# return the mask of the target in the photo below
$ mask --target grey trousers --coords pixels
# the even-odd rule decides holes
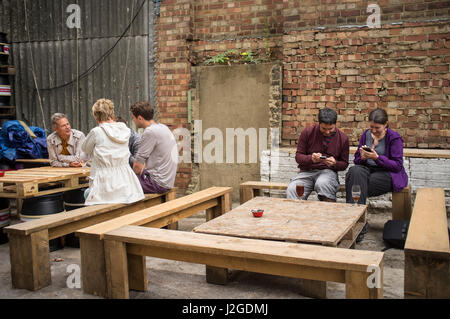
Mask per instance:
[[[360,185],[361,191],[361,195],[358,201],[358,204],[366,204],[367,198],[370,197],[382,195],[389,192],[392,192],[392,179],[390,175],[387,171],[360,165],[354,165],[348,171],[345,178],[346,192],[346,203],[354,203],[351,191],[353,185]]]
[[[291,179],[286,192],[287,198],[292,199],[299,199],[299,198],[296,192],[296,184],[304,184],[304,193],[302,197],[303,200],[307,200],[310,194],[313,190],[317,192],[317,194],[335,200],[336,198],[336,194],[340,187],[338,178],[338,174],[334,171],[329,169],[322,170],[314,170],[301,172],[297,175]]]

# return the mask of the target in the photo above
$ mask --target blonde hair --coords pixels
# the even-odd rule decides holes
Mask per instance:
[[[112,101],[107,99],[100,99],[93,105],[92,110],[92,112],[95,119],[99,122],[101,122],[109,120],[113,120],[115,119],[114,110],[114,105]]]

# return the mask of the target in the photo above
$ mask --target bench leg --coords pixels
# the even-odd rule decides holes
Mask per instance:
[[[227,268],[223,268],[206,265],[206,280],[208,283],[222,285],[226,285],[228,281],[228,270]]]
[[[301,294],[304,296],[313,298],[326,299],[327,297],[327,285],[326,281],[321,281],[302,279],[301,284]]]
[[[379,299],[383,298],[383,284],[382,265],[379,271],[379,276],[377,281],[373,282],[369,276],[375,276],[376,273],[363,272],[351,271],[346,271],[345,275],[346,297],[348,299]],[[370,284],[367,282],[370,281]]]
[[[51,278],[50,259],[49,246],[48,231],[44,230],[27,236],[22,236],[13,234],[9,234],[10,255],[11,267],[12,287],[20,289],[27,289],[33,291],[43,288],[51,284]]]
[[[104,241],[105,251],[106,277],[107,289],[108,293],[107,294],[108,298],[115,299],[129,299],[128,265],[126,249],[126,243],[121,242],[106,240]]]
[[[404,287],[404,298],[407,299],[425,298],[430,299],[450,299],[450,260],[443,258],[437,258],[429,256],[421,256],[420,253],[405,251]]]
[[[392,192],[392,220],[410,220],[412,212],[412,206],[411,189],[410,184],[401,191],[399,192]]]
[[[168,202],[168,201],[176,199],[176,191],[172,189],[165,195],[164,202]],[[177,222],[167,225],[167,229],[174,230],[178,230],[178,222]]]
[[[104,248],[104,241],[93,238],[80,237],[81,272],[82,277],[83,289],[84,292],[90,294],[103,297],[107,297],[105,257]]]
[[[250,187],[241,186],[240,189],[240,203],[241,205],[246,202],[250,200],[254,197],[254,193],[252,188]]]
[[[129,286],[130,290],[143,291],[143,292],[147,291],[148,282],[147,277],[146,260],[146,256],[133,255],[129,254],[127,255],[128,267],[128,276]]]

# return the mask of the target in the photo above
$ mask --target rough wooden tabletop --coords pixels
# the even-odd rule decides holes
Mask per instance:
[[[250,238],[312,243],[335,246],[366,212],[367,205],[354,206],[350,204],[313,201],[302,201],[278,198],[262,197],[256,197],[225,214],[195,228],[194,232]],[[258,219],[252,216],[251,209],[264,209],[264,215]]]

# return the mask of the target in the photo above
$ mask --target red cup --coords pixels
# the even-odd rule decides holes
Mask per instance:
[[[251,211],[253,215],[253,216],[257,218],[262,217],[264,210],[260,209],[255,209]]]
[[[4,171],[0,171],[0,177],[3,177],[5,173]]]

